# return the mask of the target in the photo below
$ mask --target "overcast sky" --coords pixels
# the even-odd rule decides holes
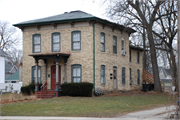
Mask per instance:
[[[65,12],[77,10],[80,10],[91,14],[95,16],[100,17],[105,19],[104,15],[103,17],[103,12],[101,12],[103,8],[101,7],[100,6],[100,0],[0,0],[0,20],[6,20],[10,22],[12,24],[14,24],[25,21],[30,20],[51,16],[59,14],[63,14]],[[97,2],[92,2],[95,1]]]

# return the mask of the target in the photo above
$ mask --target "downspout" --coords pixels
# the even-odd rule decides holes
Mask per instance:
[[[94,90],[94,95],[95,93],[95,21],[93,24],[93,76]]]

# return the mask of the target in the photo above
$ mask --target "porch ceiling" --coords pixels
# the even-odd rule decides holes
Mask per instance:
[[[61,60],[61,58],[65,60],[66,63],[67,61],[67,60],[71,54],[69,53],[55,52],[51,53],[41,53],[37,54],[39,53],[34,54],[30,54],[27,56],[32,56],[35,60],[36,62],[41,59],[45,60],[50,59],[56,59],[54,60],[59,61],[60,58]]]

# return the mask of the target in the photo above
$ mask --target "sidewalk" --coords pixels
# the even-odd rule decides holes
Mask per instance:
[[[175,106],[168,106],[170,107],[165,107],[157,108],[150,110],[141,111],[127,114],[123,116],[116,118],[100,118],[84,117],[37,117],[21,116],[0,116],[0,120],[28,120],[26,119],[31,120],[45,120],[43,119],[50,120],[163,120],[167,119],[170,115],[175,113]]]
[[[123,116],[119,117],[120,119],[125,120],[163,120],[167,119],[172,115],[170,114],[175,114],[175,112],[176,106],[168,106],[170,107],[165,107],[157,108],[150,110],[141,111],[127,114]]]

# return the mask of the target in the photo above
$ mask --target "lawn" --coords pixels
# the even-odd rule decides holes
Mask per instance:
[[[161,94],[131,94],[115,96],[111,96],[91,97],[63,97],[48,99],[44,99],[36,100],[25,102],[19,102],[15,103],[3,104],[1,106],[1,115],[4,116],[62,116],[83,117],[110,117],[119,116],[123,114],[136,111],[153,108],[155,107],[168,105],[173,103],[169,100],[169,95],[163,93]]]

